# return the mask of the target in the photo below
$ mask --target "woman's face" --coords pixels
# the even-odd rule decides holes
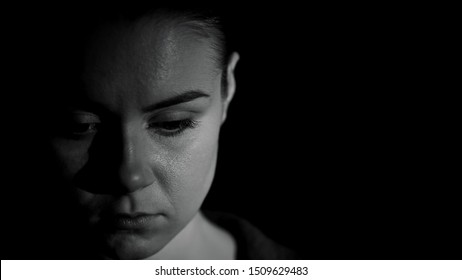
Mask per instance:
[[[85,65],[82,77],[85,90],[76,95],[66,97],[66,116],[62,117],[62,130],[59,135],[53,138],[52,144],[64,176],[91,229],[105,254],[114,258],[145,258],[157,252],[171,240],[196,214],[208,191],[213,178],[216,162],[219,130],[227,103],[221,98],[221,72],[215,60],[216,52],[207,40],[203,39],[183,28],[156,24],[150,20],[131,25],[115,24],[102,27],[87,48]]]

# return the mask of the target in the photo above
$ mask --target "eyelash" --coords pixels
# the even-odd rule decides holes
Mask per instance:
[[[100,123],[85,123],[73,122],[65,127],[64,130],[65,133],[72,137],[83,137],[88,136],[95,133],[99,130]]]
[[[154,131],[162,136],[171,137],[178,136],[186,130],[195,128],[199,123],[199,121],[191,119],[183,119],[181,120],[168,121],[160,122],[153,122],[148,124],[148,129]],[[82,137],[89,136],[98,132],[100,128],[100,123],[73,123],[69,129],[71,136],[76,137]]]
[[[153,122],[148,125],[148,129],[152,129],[156,131],[156,133],[157,133],[163,136],[169,137],[173,137],[179,135],[188,129],[192,129],[196,127],[199,123],[199,121],[191,119],[185,119],[181,120],[170,121],[160,122]],[[172,129],[171,130],[171,126],[174,126],[174,129]],[[169,126],[170,126],[169,128],[165,128]]]

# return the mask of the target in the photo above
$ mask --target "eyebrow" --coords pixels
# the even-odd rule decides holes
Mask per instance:
[[[168,107],[183,103],[184,103],[200,98],[210,98],[210,94],[208,94],[200,90],[191,90],[172,97],[154,104],[147,106],[142,109],[143,112],[149,112]]]

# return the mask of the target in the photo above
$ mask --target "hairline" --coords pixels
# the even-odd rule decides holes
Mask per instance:
[[[227,90],[227,67],[228,61],[225,37],[222,30],[220,30],[220,24],[217,17],[201,17],[200,13],[185,11],[180,11],[160,9],[154,11],[150,11],[136,18],[135,19],[134,24],[152,24],[156,26],[162,26],[173,29],[178,28],[189,31],[183,35],[192,35],[192,38],[204,40],[209,44],[209,48],[213,51],[210,58],[216,63],[217,71],[222,71],[221,76],[221,90],[222,96],[226,96]]]

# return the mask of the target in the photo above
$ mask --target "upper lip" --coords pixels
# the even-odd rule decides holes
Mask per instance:
[[[101,221],[100,225],[107,230],[111,231],[115,229],[119,229],[132,230],[142,229],[149,225],[151,220],[157,214],[153,214],[141,212],[136,212],[132,213],[111,213],[103,217]]]
[[[148,213],[144,212],[122,213],[113,213],[115,212],[110,213],[106,212],[102,217],[102,221],[104,221],[104,223],[111,223],[122,220],[133,220],[144,217],[149,216],[154,216],[155,214]]]
[[[116,213],[115,212],[114,217],[119,218],[136,218],[142,216],[155,215],[153,214],[141,212],[136,212],[134,213]]]

